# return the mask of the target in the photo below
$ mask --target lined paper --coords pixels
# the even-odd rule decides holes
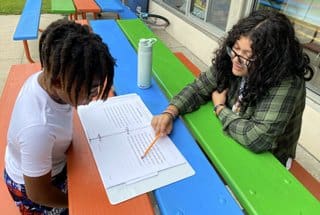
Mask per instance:
[[[155,134],[151,125],[152,115],[141,99],[137,94],[128,94],[128,95],[113,97],[105,102],[99,101],[91,102],[89,105],[77,107],[81,122],[85,130],[87,138],[101,177],[106,189],[121,184],[129,184],[150,177],[157,175],[159,171],[163,170],[186,163],[185,159],[174,145],[170,138],[166,136],[160,138],[144,159],[140,159],[145,150],[154,138]]]

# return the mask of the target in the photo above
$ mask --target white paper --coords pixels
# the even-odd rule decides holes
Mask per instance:
[[[100,174],[105,187],[108,188],[121,184],[128,184],[137,182],[146,178],[155,176],[160,171],[185,163],[186,161],[168,136],[159,138],[156,144],[152,147],[147,156],[143,160],[141,157],[146,149],[155,137],[151,124],[152,115],[138,95],[134,94],[129,94],[124,96],[113,97],[105,102],[98,101],[90,103],[89,105],[79,107],[78,112],[87,136],[95,160]]]

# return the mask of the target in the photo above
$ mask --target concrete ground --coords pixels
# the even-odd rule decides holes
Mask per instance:
[[[303,125],[302,132],[297,151],[297,156],[296,158],[301,165],[306,169],[320,182],[320,148],[318,143],[320,135],[319,131],[320,119],[320,110],[319,105],[315,104],[312,99],[308,98],[303,120]],[[13,35],[20,16],[14,15],[7,15],[5,16],[0,16],[0,22],[2,26],[0,29],[0,93],[1,93],[11,65],[15,64],[28,63],[25,56],[23,46],[21,41],[13,41]],[[162,39],[173,52],[181,52],[191,60],[202,71],[207,68],[207,65],[205,64],[165,31],[164,29],[153,29],[156,34]],[[64,17],[60,15],[42,14],[40,21],[40,28],[43,29],[50,23],[55,20]],[[38,40],[29,41],[29,46],[31,54],[34,60],[39,61],[38,50]],[[103,13],[104,18],[106,17]]]

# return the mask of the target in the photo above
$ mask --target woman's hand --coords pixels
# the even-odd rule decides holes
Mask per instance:
[[[216,112],[217,116],[219,114],[222,109],[223,109],[226,102],[226,99],[228,90],[227,89],[223,90],[220,94],[216,89],[212,94],[212,101],[214,106],[221,105],[217,108]]]
[[[156,134],[160,133],[161,136],[164,136],[170,134],[172,130],[173,126],[173,122],[175,118],[178,114],[178,110],[175,106],[171,105],[161,114],[153,117],[151,124]]]
[[[170,134],[172,130],[173,124],[173,119],[170,115],[166,113],[162,113],[162,114],[153,117],[151,124],[156,134],[160,133],[161,136],[164,136]]]

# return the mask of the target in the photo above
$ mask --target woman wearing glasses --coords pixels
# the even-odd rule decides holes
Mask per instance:
[[[302,115],[305,105],[306,91],[305,82],[313,77],[313,70],[308,66],[309,62],[308,56],[304,54],[301,46],[295,35],[294,29],[289,19],[285,15],[273,11],[261,10],[254,12],[234,25],[221,45],[212,61],[212,66],[208,71],[204,72],[192,83],[188,85],[177,95],[171,100],[170,104],[163,113],[153,118],[152,125],[156,132],[165,135],[171,132],[174,119],[178,116],[195,110],[208,101],[212,100],[215,113],[222,123],[224,131],[239,143],[249,149],[257,153],[271,151],[283,165],[289,164],[290,159],[295,157],[295,151],[301,128]]]

